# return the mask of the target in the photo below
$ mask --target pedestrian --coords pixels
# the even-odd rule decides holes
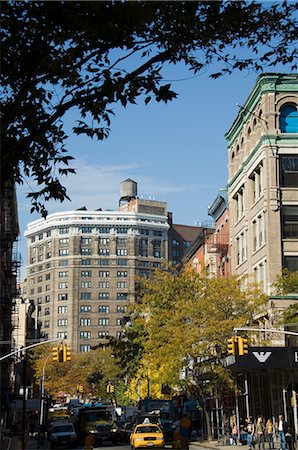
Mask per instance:
[[[273,422],[271,418],[269,418],[266,423],[266,427],[265,431],[268,439],[268,446],[269,450],[273,450],[274,448],[274,431]]]
[[[280,450],[285,450],[287,449],[287,445],[286,441],[285,436],[288,430],[288,425],[286,421],[284,420],[283,415],[279,415],[278,418],[277,429],[278,433]]]
[[[189,442],[191,427],[191,421],[187,414],[188,413],[184,413],[180,421],[180,437],[181,449],[185,450],[189,450]]]
[[[238,428],[236,423],[234,423],[232,429],[232,445],[237,445],[238,437]]]
[[[247,421],[246,429],[247,433],[247,441],[248,449],[251,450],[253,445],[253,439],[255,431],[255,427],[253,422],[252,417],[248,416],[246,421]]]
[[[262,446],[262,450],[265,450],[265,436],[264,431],[265,433],[265,428],[262,417],[258,417],[256,425],[256,433],[258,445],[258,450],[261,450],[261,446]]]

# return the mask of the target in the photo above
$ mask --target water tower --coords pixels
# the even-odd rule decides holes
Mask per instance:
[[[121,206],[128,203],[131,199],[136,198],[137,198],[137,183],[131,179],[127,179],[120,183],[120,195],[119,206]]]

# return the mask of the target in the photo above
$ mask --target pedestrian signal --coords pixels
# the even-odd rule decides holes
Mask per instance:
[[[248,354],[248,339],[240,337],[238,338],[238,342],[239,356],[241,356],[247,354]]]
[[[70,346],[69,346],[65,344],[63,346],[63,362],[66,362],[71,360],[71,351]]]

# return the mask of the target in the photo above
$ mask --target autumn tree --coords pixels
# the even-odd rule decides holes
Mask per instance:
[[[63,391],[73,396],[77,394],[77,385],[83,385],[83,396],[91,394],[97,397],[107,398],[106,386],[110,382],[116,383],[119,376],[119,367],[116,359],[110,349],[99,349],[86,353],[73,353],[70,361],[65,363],[52,361],[52,345],[37,347],[35,350],[30,352],[32,365],[36,382],[38,383],[45,367],[45,385],[46,391],[53,395],[60,391]]]
[[[144,351],[139,370],[135,376],[134,384],[146,377],[150,378],[152,373],[154,383],[165,384],[173,386],[182,386],[189,389],[201,398],[210,435],[209,415],[206,406],[206,396],[210,393],[210,389],[216,385],[218,389],[234,386],[227,370],[222,367],[221,360],[227,353],[227,338],[233,335],[234,327],[248,326],[253,323],[254,316],[266,302],[268,298],[262,294],[255,285],[248,285],[244,288],[244,280],[234,277],[230,279],[201,277],[191,271],[178,271],[173,269],[169,271],[157,271],[153,279],[144,282],[144,294],[141,303],[136,306],[138,313],[142,315],[147,338],[144,344]],[[191,370],[191,376],[181,380],[181,373],[182,369]],[[203,380],[208,373],[210,382],[207,388]]]
[[[122,105],[135,104],[139,98],[146,103],[151,101],[166,102],[174,99],[177,95],[165,80],[163,69],[171,65],[184,64],[194,75],[215,62],[211,76],[215,78],[236,70],[252,69],[258,71],[280,63],[296,69],[295,55],[297,54],[295,12],[297,5],[293,2],[242,1],[180,1],[176,2],[84,1],[6,1],[1,4],[2,43],[1,62],[1,86],[2,114],[1,139],[2,146],[1,173],[1,191],[7,181],[21,183],[28,176],[37,183],[35,191],[28,194],[32,202],[32,209],[46,215],[45,202],[50,199],[62,200],[69,198],[60,178],[75,171],[69,164],[72,158],[68,153],[66,147],[68,137],[64,125],[64,120],[68,111],[75,109],[79,118],[73,125],[72,131],[76,134],[85,134],[91,138],[104,139],[109,135],[113,108],[117,103]]]
[[[298,294],[298,271],[295,271],[291,272],[286,269],[284,269],[282,275],[279,276],[274,284],[278,295]]]

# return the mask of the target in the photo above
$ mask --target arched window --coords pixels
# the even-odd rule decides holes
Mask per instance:
[[[281,132],[286,133],[298,133],[298,113],[296,105],[292,104],[288,104],[283,106],[280,110],[280,128]]]

